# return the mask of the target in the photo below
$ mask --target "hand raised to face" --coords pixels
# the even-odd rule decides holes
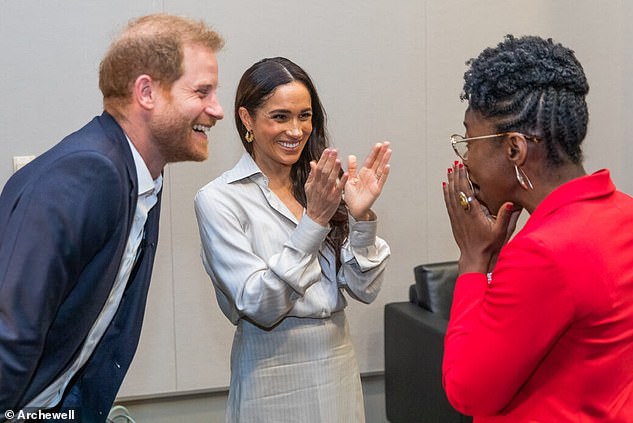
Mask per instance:
[[[501,248],[510,238],[515,229],[521,209],[508,202],[501,207],[497,216],[493,216],[484,205],[480,203],[472,189],[466,169],[463,164],[456,161],[447,171],[448,182],[443,182],[443,189],[444,199],[450,221],[453,234],[460,251],[459,269],[460,273],[476,272],[485,273],[491,270]]]

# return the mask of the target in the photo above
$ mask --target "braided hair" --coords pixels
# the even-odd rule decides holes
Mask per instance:
[[[585,99],[589,88],[582,66],[571,50],[558,43],[535,36],[516,37],[508,35],[494,48],[487,48],[476,58],[465,63],[470,67],[464,74],[464,87],[460,99],[469,101],[469,107],[495,122],[498,132],[518,131],[539,138],[546,145],[548,163],[556,167],[568,161],[579,165],[582,161],[581,144],[586,134],[588,122],[588,111]]]

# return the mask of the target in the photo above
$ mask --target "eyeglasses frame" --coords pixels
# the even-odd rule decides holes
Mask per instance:
[[[475,140],[496,138],[508,135],[513,133],[517,133],[523,136],[528,140],[537,143],[541,140],[536,136],[532,136],[517,132],[513,131],[511,132],[505,132],[496,134],[480,136],[476,137],[463,137],[462,135],[456,134],[451,135],[450,139],[451,141],[451,145],[456,155],[463,161],[468,159],[461,155],[457,149],[456,144],[458,144]]]

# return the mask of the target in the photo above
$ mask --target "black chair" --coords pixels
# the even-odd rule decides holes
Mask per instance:
[[[457,262],[445,262],[416,266],[414,269],[415,283],[409,287],[409,301],[405,302],[390,303],[385,305],[385,390],[387,419],[392,423],[463,423],[472,422],[472,418],[462,415],[451,406],[442,387],[442,370],[443,344],[448,322],[457,272]]]

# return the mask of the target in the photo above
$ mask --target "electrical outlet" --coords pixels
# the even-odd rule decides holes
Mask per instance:
[[[33,155],[29,155],[25,156],[14,156],[13,159],[13,169],[14,173],[34,159],[36,157]]]

